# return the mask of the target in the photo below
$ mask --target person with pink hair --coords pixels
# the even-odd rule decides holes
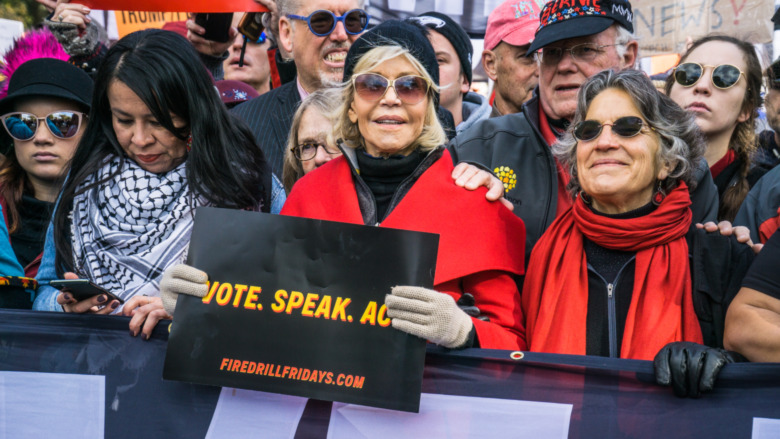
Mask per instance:
[[[0,99],[4,99],[8,92],[8,84],[11,77],[18,67],[31,59],[44,58],[53,58],[68,62],[69,56],[51,32],[46,27],[39,30],[32,30],[15,40],[13,45],[3,57],[5,61],[0,70],[0,74],[6,79],[0,88]]]

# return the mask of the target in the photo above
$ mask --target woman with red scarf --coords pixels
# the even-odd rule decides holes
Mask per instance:
[[[729,293],[718,287],[707,293],[718,298],[706,300],[697,296],[708,282],[715,281],[691,252],[698,249],[722,258],[750,258],[748,246],[739,247],[733,239],[691,229],[690,186],[695,185],[693,173],[704,149],[693,118],[668,98],[658,93],[648,78],[638,71],[603,71],[589,80],[580,90],[577,113],[567,135],[553,149],[571,175],[570,190],[577,195],[573,207],[555,221],[534,248],[523,287],[522,300],[528,349],[534,351],[652,360],[656,356],[657,380],[667,384],[671,381],[677,394],[697,396],[701,390],[710,390],[719,369],[734,358],[722,349],[723,321]],[[707,246],[718,241],[720,249],[735,249],[727,254]]]

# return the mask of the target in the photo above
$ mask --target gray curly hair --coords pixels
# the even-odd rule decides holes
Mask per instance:
[[[694,173],[704,153],[705,146],[694,117],[680,107],[668,97],[657,90],[645,74],[636,70],[629,69],[618,72],[606,70],[591,77],[580,89],[576,114],[567,132],[552,148],[555,155],[572,177],[567,188],[573,195],[582,190],[578,179],[576,157],[578,141],[573,136],[573,128],[584,119],[590,105],[597,95],[609,88],[622,90],[629,95],[648,125],[654,129],[659,139],[658,162],[671,164],[671,171],[662,184],[662,189],[667,193],[684,180],[691,192],[697,185]]]

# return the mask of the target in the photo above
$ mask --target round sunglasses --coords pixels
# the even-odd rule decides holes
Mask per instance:
[[[81,112],[73,111],[59,111],[51,113],[44,117],[38,117],[34,114],[23,112],[13,112],[0,116],[3,126],[12,138],[21,141],[27,141],[32,139],[37,131],[39,122],[45,120],[45,125],[54,136],[61,139],[68,139],[74,137],[79,131],[82,121],[87,118],[87,115]]]
[[[735,85],[744,74],[738,67],[728,64],[723,64],[715,66],[709,65],[703,65],[691,62],[686,62],[677,66],[674,71],[674,78],[677,83],[684,87],[690,87],[696,84],[703,75],[705,68],[712,68],[711,75],[712,82],[715,87],[721,89],[727,89]]]
[[[335,29],[338,22],[341,21],[347,34],[354,35],[360,34],[367,28],[370,17],[363,9],[352,9],[341,16],[337,16],[332,12],[328,10],[318,10],[313,12],[308,16],[303,16],[291,14],[286,15],[289,18],[299,20],[306,21],[311,32],[316,35],[322,37],[330,35]]]
[[[610,126],[613,133],[621,137],[630,138],[638,135],[646,124],[641,118],[634,116],[627,116],[616,119],[613,123],[609,124],[605,123],[603,124],[595,120],[587,120],[580,122],[574,127],[573,134],[576,139],[582,141],[588,141],[596,139],[601,133],[604,126]],[[648,125],[648,128],[653,128]]]
[[[375,73],[368,73],[355,76],[352,81],[356,93],[363,99],[370,101],[376,101],[382,98],[390,87],[393,87],[396,95],[404,104],[415,104],[420,102],[427,94],[430,88],[430,83],[423,77],[414,75],[402,76],[391,81],[383,76]]]

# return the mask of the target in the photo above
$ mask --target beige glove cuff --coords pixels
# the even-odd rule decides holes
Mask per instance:
[[[208,292],[208,287],[206,283],[208,281],[208,277],[206,273],[193,267],[183,264],[180,264],[169,267],[164,273],[160,285],[162,303],[166,311],[173,317],[179,293],[180,294],[186,294],[197,297],[204,297]]]
[[[386,297],[387,314],[392,320],[392,327],[426,339],[432,342],[448,348],[460,348],[468,341],[468,337],[473,325],[471,318],[459,308],[451,296],[421,287],[400,286],[392,288],[392,294]]]

